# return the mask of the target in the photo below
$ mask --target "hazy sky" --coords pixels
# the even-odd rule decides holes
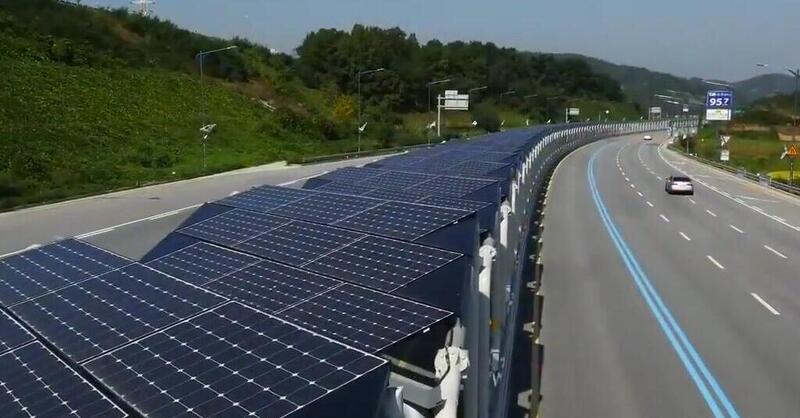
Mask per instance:
[[[155,13],[186,28],[208,34],[226,37],[240,35],[285,52],[292,52],[302,41],[307,32],[323,27],[350,29],[355,22],[386,27],[397,26],[416,34],[421,41],[436,38],[442,40],[480,40],[531,51],[580,53],[619,63],[640,66],[685,76],[739,80],[764,72],[755,66],[755,62],[766,62],[777,66],[800,65],[800,0],[675,0],[665,1],[637,0],[303,0],[156,0]],[[84,3],[127,8],[129,0],[84,0]]]

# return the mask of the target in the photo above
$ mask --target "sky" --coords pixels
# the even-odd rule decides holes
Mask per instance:
[[[672,0],[668,1],[636,0],[291,0],[158,0],[153,8],[156,15],[191,30],[220,37],[241,36],[291,54],[309,32],[322,28],[350,29],[356,23],[386,27],[397,26],[410,33],[415,33],[421,42],[436,38],[443,41],[463,40],[491,41],[498,45],[536,52],[579,53],[621,64],[638,66],[682,76],[737,81],[768,72],[780,71],[784,66],[800,67],[800,0]],[[84,4],[129,8],[130,0],[83,0]],[[769,63],[775,71],[755,67],[755,63]]]

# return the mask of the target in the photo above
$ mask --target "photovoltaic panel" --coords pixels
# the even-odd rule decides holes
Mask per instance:
[[[252,211],[240,209],[235,209],[182,229],[178,232],[205,240],[227,246],[231,246],[277,227],[287,224],[290,220]]]
[[[419,193],[423,193],[431,195],[438,195],[456,197],[461,197],[496,183],[496,180],[489,180],[459,177],[448,177],[442,176],[427,182],[414,186],[412,191]]]
[[[270,214],[282,216],[289,218],[314,222],[325,223],[331,223],[376,206],[384,202],[383,201],[370,198],[328,193],[314,193],[313,195],[303,199],[274,209],[269,211]]]
[[[436,270],[461,257],[460,254],[406,242],[372,236],[366,237],[343,248],[304,266],[306,269],[370,288],[388,292],[392,292]]]
[[[0,412],[5,417],[69,417],[80,418],[99,417],[118,418],[128,416],[121,409],[39,342],[35,342],[0,355]]]
[[[490,173],[506,168],[509,164],[504,164],[491,162],[473,161],[466,161],[442,171],[444,173],[453,176],[475,177],[479,178],[484,177]]]
[[[15,306],[11,309],[28,325],[77,363],[131,341],[145,334],[162,328],[224,302],[223,298],[201,289],[187,284],[140,264],[133,264]]]
[[[369,192],[373,190],[373,188],[356,185],[351,183],[335,182],[329,183],[314,189],[313,190],[321,192],[337,193],[341,194],[356,195],[365,195]]]
[[[397,202],[388,202],[385,204],[335,223],[335,225],[373,234],[382,235],[409,241],[413,241],[441,228],[454,223],[470,214],[470,212],[454,209]]]
[[[375,189],[367,194],[365,196],[388,200],[411,203],[421,200],[427,197],[427,195],[415,193],[409,191],[386,189]]]
[[[374,177],[358,183],[358,185],[384,189],[392,189],[401,190],[435,178],[435,176],[418,173],[395,171],[391,171],[382,175]]]
[[[89,278],[129,264],[131,261],[78,240],[70,239],[25,252],[0,260],[0,303],[9,306]]]
[[[364,167],[344,167],[329,173],[324,174],[318,177],[320,178],[337,182],[350,183],[356,183],[381,174],[385,173],[385,171],[380,169]]]
[[[289,323],[234,302],[220,307],[100,357],[84,365],[90,372],[144,415],[153,418],[192,417],[290,417],[301,407],[310,416],[334,416],[337,412],[329,410],[314,412],[314,403],[343,389],[367,374],[386,373],[387,367],[385,361],[297,327]]]
[[[299,221],[295,221],[282,227],[278,228],[235,246],[236,249],[260,256],[268,259],[281,262],[295,266],[300,266],[341,247],[362,238],[364,234],[332,227]]]
[[[203,242],[200,242],[149,262],[147,265],[160,271],[195,285],[200,286],[240,269],[259,262],[259,258]]]
[[[489,203],[442,196],[428,196],[417,202],[417,203],[427,205],[459,209],[472,212],[480,210],[490,205]]]
[[[422,156],[416,157],[416,153],[408,156],[399,156],[387,158],[377,162],[375,164],[382,167],[392,167],[396,168],[403,167],[407,167],[419,162],[427,158]]]
[[[295,189],[273,186],[262,186],[224,199],[218,202],[220,204],[238,208],[248,209],[256,211],[265,212],[276,207],[297,201],[314,193],[310,191],[301,189]]]
[[[34,337],[16,321],[4,312],[0,312],[0,353],[4,352],[34,340]]]
[[[269,313],[281,310],[342,284],[342,282],[306,271],[267,261],[264,261],[207,284],[205,287],[219,294]]]
[[[345,284],[281,312],[277,315],[298,325],[367,352],[376,353],[406,338],[424,331],[433,325],[451,316],[452,313],[405,299],[350,284]]]

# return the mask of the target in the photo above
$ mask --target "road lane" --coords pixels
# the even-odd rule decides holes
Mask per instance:
[[[598,188],[624,239],[703,361],[740,416],[792,417],[800,408],[795,395],[800,389],[800,368],[796,363],[796,349],[800,344],[800,335],[794,321],[800,318],[796,302],[786,303],[786,299],[800,299],[800,285],[796,283],[793,265],[763,248],[763,243],[752,241],[761,237],[748,231],[753,214],[731,216],[720,200],[698,192],[696,206],[686,197],[665,195],[663,178],[672,169],[648,156],[657,146],[640,147],[641,141],[627,139],[600,153],[596,163]],[[620,256],[614,253],[610,237],[589,228],[587,224],[598,219],[597,213],[564,213],[564,204],[583,209],[592,206],[584,189],[565,183],[563,169],[553,179],[551,210],[558,196],[567,195],[555,211],[546,213],[544,259],[545,320],[542,340],[545,345],[544,416],[715,416],[682,364],[671,365],[661,356],[676,359],[676,352],[653,352],[652,363],[643,364],[635,355],[628,362],[608,363],[613,354],[598,352],[597,347],[613,347],[623,342],[646,351],[640,337],[644,334],[667,346],[665,334],[652,335],[652,324],[633,317],[654,315],[630,308],[630,297],[642,299],[640,295],[616,291],[617,302],[631,310],[613,320],[622,322],[624,331],[612,332],[616,328],[603,323],[603,332],[569,333],[551,329],[559,326],[582,330],[610,318],[609,308],[582,297],[582,280],[612,284],[623,278],[633,288],[632,276],[609,268],[620,264]],[[592,393],[570,382],[558,373],[563,368],[576,375],[575,380],[599,381],[608,376],[628,376]],[[585,178],[588,147],[578,152],[564,164],[576,178]],[[575,254],[606,253],[606,266],[575,264]],[[660,379],[661,373],[674,373],[672,366],[682,371],[684,380],[670,382]],[[671,401],[660,408],[645,401],[657,394]],[[719,396],[712,396],[725,417],[730,415]],[[608,289],[598,285],[594,298],[603,299]],[[681,409],[698,403],[704,408],[690,412]],[[610,366],[579,362],[585,357]],[[749,232],[743,235],[730,227],[732,223]],[[625,372],[632,367],[642,368],[636,375]],[[625,176],[638,186],[631,189]],[[776,316],[767,306],[783,314]],[[641,397],[631,401],[629,393]],[[621,368],[611,373],[607,367]],[[670,222],[659,218],[663,214]]]

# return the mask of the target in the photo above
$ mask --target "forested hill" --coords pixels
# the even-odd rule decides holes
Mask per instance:
[[[449,136],[466,134],[473,119],[479,119],[483,130],[497,130],[504,119],[507,127],[559,118],[566,103],[578,103],[594,115],[598,109],[611,109],[617,118],[638,116],[632,106],[623,105],[619,83],[595,72],[581,59],[564,60],[479,42],[423,43],[400,29],[384,29],[357,25],[349,32],[325,29],[310,33],[297,50],[297,56],[273,53],[268,48],[243,39],[220,39],[185,30],[168,21],[131,14],[126,10],[99,9],[57,0],[1,0],[0,5],[0,105],[0,208],[157,181],[181,178],[284,159],[354,150],[357,119],[355,72],[384,66],[387,70],[363,79],[364,121],[370,122],[361,146],[366,149],[425,141],[429,120],[426,83],[441,78],[454,80],[442,88],[466,89],[488,87],[474,94],[474,111],[450,115],[444,133]],[[203,170],[198,128],[205,119],[218,125],[209,142],[208,168]],[[204,60],[205,94],[200,95],[197,53],[221,48],[236,44],[237,49],[207,56]]]

